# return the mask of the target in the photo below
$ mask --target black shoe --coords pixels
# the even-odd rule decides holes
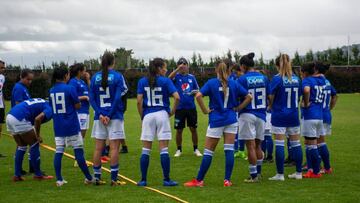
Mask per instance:
[[[34,171],[33,167],[30,166],[29,169],[29,173],[34,173]]]
[[[0,158],[5,158],[6,156],[2,154],[0,154]]]
[[[26,171],[22,170],[21,171],[21,175],[24,176],[28,174]]]
[[[274,161],[272,157],[268,157],[264,160],[268,163],[273,163]]]
[[[127,146],[123,146],[121,150],[120,149],[120,153],[128,153],[128,149]]]

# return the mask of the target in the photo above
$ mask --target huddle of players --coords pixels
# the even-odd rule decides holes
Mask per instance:
[[[276,156],[277,174],[269,180],[284,180],[283,164],[284,160],[284,135],[289,137],[292,149],[292,156],[296,162],[296,173],[289,175],[289,178],[301,179],[302,151],[300,141],[300,125],[298,113],[299,100],[302,94],[302,134],[305,138],[308,172],[304,177],[312,178],[322,176],[318,173],[320,169],[319,152],[324,161],[325,171],[331,172],[324,136],[330,134],[331,122],[325,121],[325,111],[330,112],[328,98],[335,98],[336,93],[323,75],[329,67],[320,63],[307,63],[301,69],[303,82],[292,72],[290,58],[284,53],[275,61],[279,72],[270,83],[267,77],[254,69],[254,53],[249,53],[240,59],[240,69],[244,74],[236,80],[230,78],[232,64],[228,61],[217,61],[215,70],[217,77],[208,80],[200,90],[194,76],[188,74],[188,62],[182,58],[178,61],[178,68],[166,78],[167,68],[164,59],[156,58],[149,63],[148,75],[138,81],[137,92],[137,107],[142,123],[141,141],[143,146],[140,161],[141,179],[138,183],[139,186],[146,186],[150,152],[155,138],[159,141],[160,157],[164,177],[163,186],[175,186],[179,184],[170,179],[170,161],[168,147],[171,136],[170,117],[175,114],[175,127],[177,131],[177,143],[178,149],[175,156],[181,156],[181,136],[186,120],[192,134],[195,155],[202,156],[197,147],[197,121],[194,97],[204,114],[209,114],[209,123],[206,135],[203,157],[197,177],[183,185],[190,187],[200,187],[204,185],[203,180],[211,164],[213,153],[221,137],[224,136],[225,167],[224,186],[232,186],[231,179],[234,162],[234,145],[236,134],[245,141],[248,154],[250,176],[245,182],[258,182],[264,156],[261,146],[264,135],[266,111],[271,111],[272,132],[276,139]],[[15,172],[14,181],[22,181],[21,170],[22,160],[28,144],[30,148],[30,160],[35,172],[35,179],[53,179],[40,171],[40,158],[39,145],[41,124],[53,118],[56,148],[54,163],[58,187],[66,183],[61,174],[61,160],[66,146],[73,147],[77,163],[85,176],[85,184],[102,185],[106,183],[101,178],[101,154],[105,146],[105,141],[109,140],[110,149],[111,185],[120,185],[125,184],[118,179],[118,152],[121,139],[125,139],[124,124],[124,105],[121,98],[128,90],[122,74],[113,70],[116,58],[109,52],[105,52],[102,58],[100,71],[93,76],[87,93],[87,84],[81,84],[78,72],[74,82],[81,85],[70,85],[68,68],[55,68],[53,75],[53,86],[50,90],[49,102],[42,99],[28,99],[13,107],[7,117],[8,130],[12,133],[18,146],[15,157]],[[94,177],[90,174],[84,158],[83,139],[80,126],[88,126],[88,105],[86,113],[78,110],[91,103],[95,112],[92,136],[96,141],[93,162]],[[209,106],[204,105],[203,96],[209,96]],[[171,109],[169,100],[172,95],[174,102]],[[331,99],[331,109],[335,104],[336,100]],[[323,150],[317,149],[317,143]]]

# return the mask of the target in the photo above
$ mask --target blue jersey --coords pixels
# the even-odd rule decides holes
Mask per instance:
[[[240,114],[243,113],[249,113],[255,115],[255,116],[260,118],[265,121],[266,121],[267,96],[268,94],[268,78],[260,73],[256,72],[247,72],[247,73],[241,76],[238,80],[239,83],[251,94],[253,98],[251,103],[245,108],[241,111],[240,110]]]
[[[13,107],[18,103],[22,102],[31,98],[31,97],[27,88],[23,83],[19,82],[17,82],[13,88],[11,98],[11,107]]]
[[[78,96],[74,87],[66,84],[62,82],[57,82],[50,90],[50,103],[52,107],[53,113],[53,123],[55,135],[57,137],[64,137],[76,135],[80,132],[80,127],[76,109],[74,105],[80,103]]]
[[[194,100],[194,95],[190,95],[193,90],[198,90],[199,88],[196,78],[191,74],[184,74],[186,75],[181,74],[177,74],[173,79],[174,84],[180,96],[180,101],[179,105],[176,109],[194,109],[196,108]]]
[[[173,93],[177,92],[177,91],[173,83],[169,78],[161,76],[157,76],[155,80],[156,80],[155,87],[151,89],[149,85],[149,81],[147,77],[144,77],[139,80],[137,88],[137,94],[139,94],[143,95],[143,116],[144,116],[149,113],[158,112],[156,111],[166,110],[169,114],[170,110],[170,103],[169,98]]]
[[[336,96],[337,93],[335,89],[331,84],[329,81],[330,80],[325,79],[325,83],[326,85],[323,92],[324,93],[323,108],[323,122],[329,124],[331,124],[332,120],[332,116],[331,114],[330,107],[331,97]]]
[[[239,78],[236,73],[231,73],[229,77],[229,79],[234,80],[235,80],[235,81],[239,79]]]
[[[74,86],[79,97],[80,96],[89,96],[89,88],[87,84],[82,80],[75,77],[71,79],[70,80],[68,83],[69,85]],[[81,108],[76,111],[79,113],[89,114],[89,101],[85,100],[81,100]]]
[[[31,122],[33,126],[34,124],[35,118],[41,113],[45,113],[45,117],[42,122],[43,123],[49,121],[52,117],[52,111],[48,101],[44,101],[46,100],[39,98],[35,98],[33,99],[25,100],[12,108],[9,113],[10,115],[14,116],[17,120],[21,121],[25,119],[25,120]]]
[[[291,80],[288,79],[288,77],[283,77],[279,75],[274,76],[269,86],[269,94],[274,96],[272,108],[272,112],[271,123],[273,126],[280,127],[295,127],[300,125],[299,118],[299,112],[298,107],[301,91],[301,84],[300,80],[296,75],[292,75]]]
[[[310,76],[305,78],[302,82],[302,89],[303,91],[305,87],[309,87],[310,89],[310,99],[309,97],[310,106],[307,108],[303,108],[302,111],[302,116],[304,120],[309,120],[313,119],[318,120],[322,120],[323,118],[323,103],[324,95],[323,90],[325,86],[325,78],[323,77],[318,77]]]
[[[209,115],[209,124],[210,128],[214,128],[219,127],[226,126],[237,122],[237,113],[232,109],[239,105],[239,98],[246,96],[249,93],[243,87],[233,80],[228,80],[228,87],[225,96],[224,94],[222,84],[218,78],[214,78],[207,81],[201,89],[200,92],[205,96],[209,96],[209,107],[212,111]]]
[[[122,74],[114,70],[109,70],[108,75],[108,84],[105,90],[101,85],[102,77],[102,71],[98,72],[92,77],[90,87],[90,102],[95,112],[94,120],[99,120],[99,115],[107,116],[111,119],[118,119],[123,120],[124,118],[123,113],[124,115],[124,105],[121,99],[121,97],[127,93],[128,89]]]

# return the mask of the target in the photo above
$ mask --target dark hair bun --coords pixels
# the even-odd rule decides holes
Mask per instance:
[[[253,59],[255,57],[255,53],[251,52],[252,53],[248,53],[247,56],[250,58],[248,59]]]

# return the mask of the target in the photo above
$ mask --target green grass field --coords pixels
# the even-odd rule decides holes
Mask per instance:
[[[266,179],[275,174],[275,163],[263,165],[263,180],[258,184],[246,184],[242,182],[248,175],[248,165],[247,161],[236,159],[232,179],[233,187],[223,188],[224,164],[224,155],[222,141],[218,145],[211,167],[205,179],[206,186],[202,188],[186,188],[181,185],[196,176],[202,158],[195,157],[192,152],[191,136],[188,130],[184,130],[183,156],[176,158],[172,157],[176,149],[175,139],[171,141],[170,147],[171,163],[171,177],[181,184],[177,187],[167,188],[162,186],[162,172],[159,159],[158,145],[154,143],[151,157],[148,178],[148,184],[152,187],[176,196],[190,202],[304,202],[360,202],[360,138],[360,94],[343,94],[339,96],[338,104],[333,113],[333,135],[327,139],[331,155],[331,160],[334,174],[325,176],[320,179],[309,179],[298,181],[288,179],[284,182],[271,182]],[[55,180],[41,182],[32,180],[32,176],[27,176],[27,181],[14,183],[11,179],[14,170],[13,157],[15,149],[15,143],[10,137],[3,135],[0,141],[0,152],[8,157],[0,159],[0,202],[118,202],[169,202],[173,200],[156,193],[134,185],[130,183],[122,187],[99,186],[83,186],[83,176],[79,168],[73,168],[74,161],[64,157],[63,162],[63,176],[70,183],[58,189],[55,185]],[[139,159],[141,151],[140,133],[141,129],[140,119],[137,113],[135,100],[131,99],[128,103],[128,110],[125,115],[125,128],[129,153],[120,156],[120,173],[136,181],[140,179]],[[54,176],[53,161],[54,153],[41,148],[42,169]],[[199,145],[202,152],[208,118],[199,112]],[[54,140],[51,121],[42,127],[42,135],[46,144],[54,147]],[[90,138],[90,129],[85,142],[86,159],[91,161],[94,145],[94,140]],[[109,182],[110,176],[107,172],[103,172],[103,178]],[[286,168],[285,173],[293,172],[294,168]],[[28,162],[24,161],[23,168],[28,169]],[[72,154],[72,149],[66,151]]]

